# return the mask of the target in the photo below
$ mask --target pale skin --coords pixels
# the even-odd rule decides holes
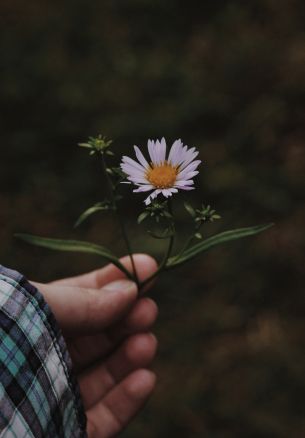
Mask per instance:
[[[122,431],[144,404],[151,394],[155,386],[156,376],[149,368],[156,353],[157,341],[151,330],[157,316],[157,307],[154,301],[149,298],[137,298],[137,286],[130,281],[113,265],[109,265],[104,268],[79,276],[65,279],[46,284],[32,282],[40,291],[50,306],[61,328],[69,350],[77,376],[87,417],[87,431],[89,438],[110,438]],[[144,280],[154,273],[157,268],[156,262],[148,255],[136,254],[134,258],[140,282]],[[131,271],[130,258],[126,257],[120,261]]]

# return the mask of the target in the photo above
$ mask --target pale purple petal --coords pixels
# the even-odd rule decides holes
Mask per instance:
[[[147,206],[148,205],[151,203],[151,200],[155,199],[160,192],[160,190],[158,189],[156,190],[149,195],[145,200],[144,202]]]
[[[196,188],[192,186],[185,186],[183,187],[179,187],[180,190],[184,190],[188,191],[193,190]]]
[[[145,178],[146,174],[146,172],[144,171],[140,171],[127,165],[122,165],[121,168],[128,176],[137,177]]]
[[[161,146],[160,141],[157,139],[155,143],[154,156],[155,158],[154,163],[155,165],[159,165],[161,162],[160,155],[161,149],[160,151]]]
[[[180,139],[177,139],[173,144],[170,150],[168,158],[168,162],[172,164],[174,166],[178,165],[179,159],[182,149],[182,143]]]
[[[177,181],[184,180],[189,180],[191,179],[199,173],[199,171],[193,171],[188,173],[187,173],[182,176],[181,179],[177,178]]]
[[[182,147],[181,155],[181,159],[185,160],[184,159],[187,153],[193,149],[196,149],[194,148],[188,149],[188,146],[186,145],[184,145],[183,149]]]
[[[151,185],[147,184],[148,185],[142,185],[136,189],[133,190],[133,192],[146,192],[150,190],[152,190],[155,188]]]
[[[188,149],[188,145],[187,147],[186,145],[182,147],[182,142],[181,144],[181,148],[175,152],[175,165],[178,166],[182,165],[182,168],[184,168],[184,163],[187,162],[189,163],[192,159],[190,161],[188,160],[192,157],[195,150],[195,148]]]
[[[127,173],[131,172],[135,172],[139,174],[145,174],[146,172],[146,171],[143,167],[139,168],[133,166],[128,163],[122,163],[121,166],[121,168],[127,171]]]
[[[183,161],[183,162],[181,166],[181,170],[182,170],[187,167],[187,166],[190,162],[194,160],[199,153],[198,151],[194,150],[189,150]],[[196,148],[191,148],[194,149]]]
[[[191,179],[192,178],[200,172],[196,170],[190,171],[184,171],[179,174],[178,175],[176,180],[178,181]],[[193,176],[190,176],[191,175]]]
[[[149,165],[147,161],[144,156],[140,150],[137,146],[134,146],[135,151],[137,158],[141,164],[145,169],[148,169]]]
[[[192,180],[183,180],[181,181],[176,181],[175,185],[173,186],[179,188],[186,186],[193,185],[194,183],[194,181]]]
[[[188,146],[185,145],[185,146],[181,148],[177,157],[177,166],[184,162],[188,155]]]
[[[127,176],[127,178],[128,178],[144,179],[146,183],[150,183],[149,182],[145,176],[145,175],[138,173],[134,172],[133,174],[133,172],[127,173],[129,172],[125,172]]]
[[[156,162],[155,149],[155,142],[151,140],[148,140],[148,147],[149,153],[151,160],[152,163],[155,163]]]
[[[145,205],[147,206],[151,204],[151,195],[149,195],[144,201]]]
[[[146,179],[142,178],[132,177],[128,177],[127,179],[132,182],[136,183],[137,184],[148,184],[148,181]]]
[[[162,194],[167,198],[171,196],[172,196],[172,194],[170,190],[168,189],[162,189]]]
[[[160,163],[164,163],[165,162],[166,152],[166,142],[164,137],[161,139],[159,153],[159,157]]]
[[[152,194],[152,199],[154,199],[163,191],[160,189],[156,189]]]
[[[176,150],[173,162],[174,162],[174,165],[177,166],[181,165],[181,163],[185,160],[187,152],[187,146],[182,147],[182,143],[181,146],[181,147]]]
[[[194,161],[193,161],[182,170],[180,170],[179,174],[183,174],[182,173],[191,171],[196,170],[196,169],[199,165],[201,162],[201,160],[196,160]]]
[[[123,160],[122,164],[128,164],[134,167],[139,170],[145,171],[145,168],[140,164],[134,160],[129,157],[125,156],[123,156]]]
[[[201,162],[200,160],[195,160],[197,161],[192,162],[186,167],[181,171],[178,173],[177,180],[189,179],[190,177],[186,176],[190,173],[196,170],[196,169]]]
[[[166,150],[166,143],[164,137],[160,140],[162,141],[156,140],[155,145],[155,164],[160,165],[165,162]]]
[[[162,189],[162,193],[165,197],[169,197],[172,196],[173,193],[178,193],[178,189],[176,188],[170,188],[166,189]]]

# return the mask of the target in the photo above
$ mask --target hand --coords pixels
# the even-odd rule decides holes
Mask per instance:
[[[150,395],[155,385],[155,376],[148,368],[155,355],[157,344],[156,339],[149,331],[157,316],[157,306],[150,298],[137,298],[137,289],[134,283],[126,279],[122,273],[111,264],[104,268],[84,275],[47,284],[33,283],[41,292],[50,306],[63,332],[76,372],[87,417],[87,431],[89,438],[101,438],[112,437],[121,431],[138,411]],[[139,254],[134,257],[138,274],[142,282],[156,270],[156,262],[148,256]],[[131,271],[129,256],[120,261]]]

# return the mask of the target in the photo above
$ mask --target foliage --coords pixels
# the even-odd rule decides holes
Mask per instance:
[[[195,232],[191,232],[186,243],[178,254],[172,256],[175,238],[177,233],[175,224],[176,220],[173,213],[172,200],[168,199],[162,202],[154,200],[147,206],[145,201],[145,208],[138,218],[138,225],[148,217],[153,218],[160,227],[162,218],[166,223],[159,232],[147,230],[150,236],[157,239],[168,239],[168,247],[158,267],[157,271],[143,282],[139,282],[134,262],[131,242],[125,227],[124,213],[119,211],[118,203],[122,198],[119,194],[119,186],[117,182],[118,168],[108,167],[105,156],[115,156],[109,148],[112,142],[99,135],[97,138],[89,137],[88,143],[82,143],[78,145],[90,149],[90,156],[96,153],[101,156],[102,166],[107,184],[111,201],[105,200],[94,205],[83,212],[75,224],[78,225],[83,222],[90,216],[98,211],[112,210],[117,213],[117,219],[121,229],[121,236],[125,241],[127,253],[129,254],[133,272],[129,273],[114,253],[105,247],[88,242],[40,237],[17,232],[16,237],[28,243],[50,249],[55,250],[73,252],[82,252],[100,255],[104,259],[115,264],[124,274],[137,283],[140,293],[142,293],[143,287],[164,270],[178,266],[192,259],[203,252],[222,243],[257,234],[269,228],[272,224],[232,230],[217,234],[199,244],[190,246],[194,238],[203,239],[199,230],[206,221],[212,222],[221,217],[209,206],[194,210],[190,203],[183,203],[186,209],[194,219],[195,225]]]

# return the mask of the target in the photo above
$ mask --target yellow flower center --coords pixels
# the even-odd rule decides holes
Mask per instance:
[[[163,164],[154,166],[153,163],[147,172],[146,176],[148,181],[155,187],[161,189],[165,189],[173,186],[176,180],[178,172],[178,168],[173,166],[165,161]]]

